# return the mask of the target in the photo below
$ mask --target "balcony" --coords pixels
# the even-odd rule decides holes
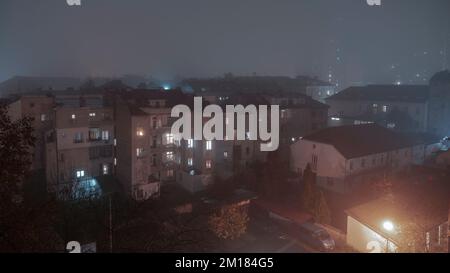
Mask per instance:
[[[133,192],[132,197],[137,201],[144,201],[153,198],[158,198],[160,193],[160,181],[150,176],[147,184],[139,184],[134,186],[133,188]]]

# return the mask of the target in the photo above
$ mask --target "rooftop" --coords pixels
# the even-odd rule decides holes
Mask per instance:
[[[376,124],[366,124],[364,125],[354,125],[334,127],[327,128],[308,135],[303,138],[304,140],[333,145],[346,159],[354,158],[391,151],[407,147],[418,145],[418,140],[390,130]]]
[[[426,102],[429,97],[429,87],[426,85],[367,85],[369,86],[354,87],[350,87],[328,98],[327,100],[344,100],[357,101],[361,100],[374,101],[391,101],[414,102]]]

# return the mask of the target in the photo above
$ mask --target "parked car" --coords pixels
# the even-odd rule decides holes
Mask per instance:
[[[296,234],[298,237],[298,239],[311,246],[322,251],[330,251],[334,250],[335,246],[335,242],[334,241],[329,234],[325,229],[317,225],[312,222],[307,222],[296,226],[296,230],[297,230]]]

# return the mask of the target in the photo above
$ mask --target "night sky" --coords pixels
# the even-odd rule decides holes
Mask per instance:
[[[382,0],[382,7],[369,7],[365,0],[181,0],[82,0],[82,7],[69,7],[64,0],[0,0],[0,81],[15,75],[74,76],[119,76],[123,74],[149,75],[166,79],[176,76],[219,76],[228,71],[238,75],[316,75],[325,80],[330,79],[342,87],[353,84],[384,83],[426,83],[432,74],[446,67],[446,60],[450,64],[450,0]]]

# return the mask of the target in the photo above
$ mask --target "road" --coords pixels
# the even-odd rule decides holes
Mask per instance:
[[[251,253],[264,253],[268,252],[273,253],[305,253],[318,252],[288,235],[270,220],[258,219],[251,218],[247,232],[243,237],[239,239],[239,243],[235,243],[229,247],[231,247],[230,252]]]

